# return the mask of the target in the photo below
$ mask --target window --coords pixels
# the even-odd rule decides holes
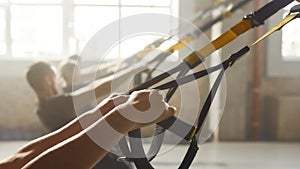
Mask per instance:
[[[300,39],[298,38],[300,35],[300,19],[296,19],[287,25],[281,30],[277,32],[268,38],[267,47],[267,75],[271,77],[296,77],[300,76],[300,70],[299,72],[300,62]],[[283,17],[287,15],[289,11],[294,5],[299,4],[298,2],[294,2],[286,7],[270,19],[268,23],[270,29],[281,21]]]
[[[6,34],[5,36],[6,29],[5,14],[5,10],[4,8],[0,8],[0,55],[4,55],[6,52],[6,47],[7,49],[6,45],[5,40],[6,42]]]
[[[130,5],[145,6],[159,6],[163,7],[163,6],[167,7],[171,5],[171,0],[121,0],[121,4],[124,5]]]
[[[58,4],[62,2],[62,0],[10,0],[11,3],[15,3],[30,4]]]
[[[297,19],[296,21],[294,21],[285,26],[282,30],[282,48],[281,50],[283,59],[286,60],[299,60],[300,58],[300,38],[295,38],[295,35],[300,35],[300,23]],[[284,9],[285,11],[284,16],[286,16],[291,8],[295,5],[299,3],[295,2],[288,6]]]
[[[61,7],[57,6],[27,6],[13,5],[11,8],[11,34],[12,42],[11,46],[12,52],[12,57],[17,58],[43,57],[52,58],[61,54],[62,50],[62,15],[62,11]]]
[[[89,39],[99,30],[110,23],[118,20],[123,17],[141,13],[157,13],[170,15],[174,15],[178,9],[171,0],[0,0],[0,58],[11,59],[26,59],[45,58],[54,60],[69,56],[75,53],[79,53],[83,48]],[[142,47],[157,37],[148,35],[145,37],[138,37],[133,40],[129,40],[112,51],[114,57],[127,57],[133,53],[132,48],[127,48],[134,43]]]
[[[119,19],[119,11],[118,7],[108,7],[102,6],[98,7],[88,6],[76,6],[74,9],[74,38],[76,39],[77,43],[77,50],[82,50],[85,44],[95,33],[108,24]]]

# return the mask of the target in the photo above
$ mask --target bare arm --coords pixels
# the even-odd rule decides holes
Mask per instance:
[[[116,105],[123,103],[127,100],[127,96],[116,95],[112,95],[112,96],[106,99],[101,103],[94,109],[89,112],[82,115],[72,121],[65,126],[58,130],[49,134],[34,140],[29,143],[20,149],[16,154],[0,163],[0,168],[3,169],[20,168],[39,155],[51,147],[79,133],[86,128],[98,120],[104,115],[114,108],[116,103]]]
[[[88,128],[69,139],[49,149],[27,164],[23,169],[37,169],[44,168],[42,169],[63,168],[71,168],[84,169],[93,167],[95,163],[103,158],[107,152],[109,150],[119,141],[124,134],[134,129],[143,127],[163,120],[174,114],[175,109],[167,105],[156,91],[143,91],[145,92],[133,93],[127,102],[116,107],[102,118]],[[154,107],[162,104],[166,105],[159,116],[154,120],[147,122],[133,122],[124,117],[124,113],[128,113],[128,107],[132,106],[141,111],[148,111],[149,107]],[[157,98],[154,106],[151,106],[149,99],[151,95]],[[109,126],[113,127],[115,130],[106,130]]]

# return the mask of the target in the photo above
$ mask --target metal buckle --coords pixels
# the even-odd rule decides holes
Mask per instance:
[[[251,24],[253,28],[256,27],[260,26],[261,25],[265,23],[260,23],[256,20],[255,13],[254,14],[253,12],[249,14],[243,17],[245,18],[242,19],[246,20],[250,20],[251,22]]]

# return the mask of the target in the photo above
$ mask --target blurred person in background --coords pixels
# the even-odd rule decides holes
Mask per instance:
[[[111,88],[112,81],[116,81],[116,84],[121,84],[127,79],[134,75],[138,72],[144,69],[144,66],[140,66],[129,68],[119,73],[97,81],[74,92],[68,93],[64,93],[62,90],[62,81],[58,72],[54,66],[47,62],[40,61],[35,63],[30,66],[26,74],[26,78],[29,84],[34,91],[38,99],[38,105],[37,114],[39,118],[45,127],[51,132],[52,132],[64,126],[71,121],[77,117],[77,114],[81,114],[90,110],[106,97],[110,95],[112,89]],[[116,162],[117,157],[112,154],[108,154],[106,158],[99,165],[105,164],[105,160],[109,165],[110,163],[112,168],[123,168],[129,165],[124,162]],[[96,96],[96,103],[90,100]],[[74,105],[74,101],[75,99],[77,104],[76,111]],[[112,165],[117,163],[117,166]]]

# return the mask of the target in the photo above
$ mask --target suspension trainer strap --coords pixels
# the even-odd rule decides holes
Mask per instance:
[[[151,161],[154,159],[160,150],[163,140],[165,131],[166,129],[158,125],[157,124],[155,129],[154,136],[154,137],[149,150],[147,154],[148,160]],[[168,92],[165,99],[166,102],[169,102],[171,98],[177,90],[178,86],[171,88]],[[188,73],[189,69],[187,66],[185,69],[184,69],[179,73],[177,78],[179,78],[183,77]]]
[[[196,138],[196,134],[198,130],[200,129],[196,128],[196,131],[192,137],[192,141],[191,142],[188,150],[179,168],[180,169],[188,169],[192,163],[196,155],[199,148],[198,147],[198,142]],[[223,75],[225,70],[221,70],[221,71],[216,80],[207,98],[203,107],[200,115],[204,114],[207,116],[208,113],[219,87],[222,80]]]
[[[266,19],[267,19],[278,11],[294,1],[295,0],[273,0],[260,9],[255,12],[248,15],[244,17],[242,21],[241,21],[237,24],[224,33],[219,37],[198,51],[202,57],[208,57],[210,54],[224,46],[235,39],[240,35],[255,27],[262,25]],[[195,57],[192,55],[188,56],[184,59],[184,60],[191,65],[192,65],[196,64],[199,60],[199,58]]]
[[[214,50],[210,49],[213,48],[218,49],[225,45],[234,39],[241,34],[245,32],[253,27],[255,27],[261,24],[263,24],[264,20],[265,20],[280,9],[292,2],[292,0],[287,0],[283,2],[279,0],[274,0],[268,4],[261,9],[246,17],[240,23],[233,27],[219,38],[212,42],[213,46],[209,45],[199,51],[200,54],[205,57],[211,54]],[[191,67],[189,68],[194,68],[199,59],[197,60],[190,59],[189,56],[185,59],[185,62]],[[265,13],[267,14],[263,14],[265,10],[269,11]],[[225,39],[229,37],[229,40]],[[199,131],[199,128],[197,128],[197,131]],[[262,18],[258,18],[258,16],[260,17]],[[256,14],[258,15],[253,15]]]
[[[160,38],[149,44],[142,50],[129,57],[126,60],[125,58],[124,64],[125,64],[129,65],[134,63],[142,58],[147,55],[155,49],[159,47],[161,44],[170,39],[175,35],[171,35],[170,37],[166,38]],[[193,19],[192,18],[192,23],[194,23],[194,25],[197,21],[201,20],[208,15],[221,6],[226,6],[233,3],[234,0],[220,1],[219,0],[215,2],[215,6],[211,7],[206,9],[200,13]],[[200,30],[206,30],[211,27],[211,25],[215,24],[217,21],[218,23],[217,19],[213,19],[215,20],[215,23],[211,23],[205,24],[204,28],[205,27],[209,27],[206,29],[207,28],[203,29],[203,28]],[[235,10],[228,10],[222,15],[227,16],[226,13],[231,13]],[[252,0],[244,0],[244,4],[245,3]],[[220,22],[221,18],[219,18],[220,16],[218,17]],[[237,8],[239,8],[238,5]],[[239,4],[241,4],[240,2]]]
[[[198,145],[198,141],[194,135],[193,137],[187,152],[182,162],[179,167],[179,169],[188,169],[192,163],[199,149]]]
[[[299,17],[299,13],[294,13],[296,14],[290,14],[286,16],[283,20],[274,27],[260,38],[251,45],[249,46],[253,46],[255,45],[272,34],[277,31],[278,31],[287,24],[293,20]],[[299,7],[300,7],[300,5],[296,5]]]
[[[193,143],[195,136],[200,130],[202,128],[207,115],[212,103],[214,97],[224,72],[228,67],[233,65],[235,62],[237,60],[251,49],[247,46],[231,56],[224,65],[224,71],[222,70],[215,83],[206,101],[200,114],[200,116],[198,120],[198,126],[197,126],[195,134],[193,136],[193,141],[191,142],[189,150],[186,155],[182,163],[179,168],[182,169],[188,169],[191,164],[195,156],[195,151],[197,151],[198,146]],[[298,6],[293,7],[291,11],[292,12],[298,12],[298,14],[290,14],[284,19],[276,26],[251,45],[252,46],[256,44],[270,35],[276,31],[280,30],[281,28],[291,21],[297,17],[300,17],[299,13],[300,9],[300,5],[296,5]]]
[[[215,71],[225,68],[227,69],[228,65],[234,65],[232,64],[249,50],[249,48],[244,48],[238,52],[234,54],[228,59],[220,64],[214,67],[183,77],[178,79],[181,83],[175,83],[172,81],[166,84],[160,86],[155,88],[162,90],[177,87],[181,85],[185,84],[196,79],[198,79]],[[157,124],[164,130],[165,128],[186,140],[191,140],[195,135],[196,131],[196,127],[190,125],[173,116],[169,119]],[[201,113],[202,116],[198,119],[206,119],[205,118],[208,112],[210,106],[208,101],[213,101],[209,99],[214,97],[216,91],[214,87],[205,104]],[[142,156],[143,154],[138,147],[142,146],[140,141],[135,140],[131,142],[131,151],[136,155]],[[145,169],[147,165],[149,168],[152,166],[144,164],[146,158],[126,158],[130,161],[134,161],[136,166],[139,167],[143,166]],[[148,161],[154,158],[157,153],[157,149],[160,150],[160,144],[155,144],[152,146],[156,147],[147,154],[149,158]],[[135,131],[137,132],[129,133],[131,137],[135,138],[139,138],[140,134],[139,130]],[[122,145],[127,144],[126,140],[127,139],[123,138]],[[219,77],[217,81],[216,81],[214,86],[216,86],[217,82],[221,80]],[[129,152],[128,151],[125,146],[125,152]],[[194,75],[193,79],[189,78]],[[200,121],[199,125],[203,123],[199,120]],[[168,87],[165,86],[168,85]],[[177,129],[180,128],[180,130]]]
[[[129,93],[133,92],[133,91],[145,89],[159,82],[173,74],[178,72],[182,68],[178,68],[178,67],[182,67],[187,63],[189,67],[192,68],[202,63],[203,59],[202,54],[196,51],[192,53],[185,59],[185,63],[183,63],[177,66],[169,71],[162,74],[154,78],[149,80],[142,84],[134,88],[127,93]],[[179,45],[174,45],[164,52],[158,55],[158,56],[148,63],[152,63],[156,61],[159,61],[159,63],[162,63],[165,58],[171,54],[176,50],[181,49],[177,47],[182,47],[184,43],[186,44],[192,40],[193,39],[193,35],[188,35],[188,39],[187,37],[184,42],[177,42],[181,44]],[[223,20],[221,19],[225,17],[219,17],[219,19],[214,21],[215,22],[210,22],[201,27],[199,27],[200,30],[205,31],[209,28],[214,24]],[[231,12],[231,13],[235,11],[240,7],[243,5],[248,4],[246,3],[252,0],[244,0],[239,3],[226,12],[226,13]],[[156,69],[152,69],[154,70],[149,72],[152,72]]]
[[[221,21],[227,18],[231,17],[231,14],[243,6],[252,1],[253,0],[243,0],[238,3],[234,5],[231,4],[230,6],[232,7],[228,8],[227,9],[227,10],[214,19],[200,26],[198,26],[198,29],[204,32],[211,28],[212,26]],[[180,46],[182,47],[175,49],[177,50],[170,51],[172,50],[167,50],[167,51],[160,54],[151,61],[148,63],[150,64],[156,61],[157,61],[157,63],[151,72],[151,73],[154,72],[157,67],[170,55],[175,51],[180,49],[184,46]],[[191,41],[192,40],[200,36],[200,32],[198,31],[194,31],[191,35],[187,35],[192,37]]]

